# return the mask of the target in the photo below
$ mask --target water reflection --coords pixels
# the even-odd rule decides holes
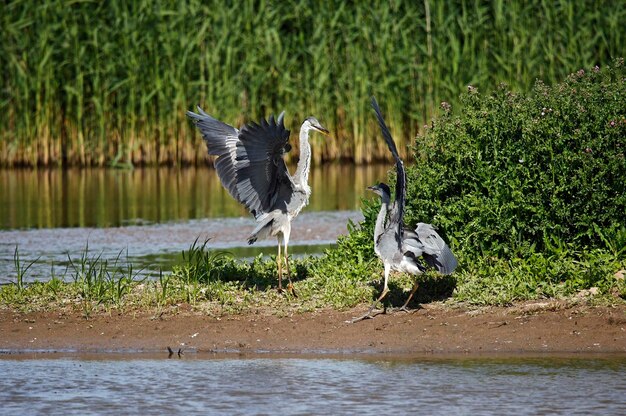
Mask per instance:
[[[248,216],[247,212],[223,189],[214,170],[207,168],[146,168],[133,170],[90,169],[84,170],[0,170],[0,229],[79,227],[105,227],[206,218]],[[388,166],[384,165],[356,166],[345,164],[313,168],[310,177],[312,196],[307,211],[357,210],[361,196],[366,195],[366,187],[386,178]]]
[[[99,257],[112,263],[121,260],[130,262],[143,274],[150,276],[169,270],[180,261],[180,252],[188,248],[197,237],[200,242],[210,239],[207,249],[226,249],[240,258],[275,253],[275,239],[263,240],[246,249],[246,238],[254,227],[254,219],[222,187],[214,170],[206,168],[171,169],[167,168],[148,168],[128,171],[99,169],[85,170],[0,170],[0,284],[15,281],[17,273],[13,260],[16,246],[23,266],[33,263],[25,277],[26,281],[50,279],[52,271],[66,279],[71,279],[70,260],[84,256]],[[293,223],[290,246],[292,255],[319,253],[346,231],[347,221],[358,221],[361,217],[358,211],[360,199],[368,193],[365,187],[387,176],[387,165],[357,167],[350,165],[329,165],[312,169],[310,177],[312,192],[310,203]]]

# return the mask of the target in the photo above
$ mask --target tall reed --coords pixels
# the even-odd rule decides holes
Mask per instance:
[[[0,4],[0,166],[28,165],[187,164],[205,163],[206,155],[199,137],[184,114],[198,103],[218,118],[236,124],[286,110],[289,127],[296,130],[304,116],[315,115],[332,130],[335,139],[314,145],[315,161],[348,158],[360,162],[387,157],[368,106],[368,96],[376,94],[401,149],[438,110],[441,100],[456,104],[459,93],[469,84],[488,90],[504,80],[517,90],[528,90],[537,77],[550,83],[581,67],[608,64],[613,57],[624,56],[626,9],[611,1],[534,0],[522,3],[499,0],[450,0],[346,2],[337,0],[276,2],[271,0],[217,1],[190,0],[179,2],[165,0],[128,2],[117,0],[105,2],[53,0],[34,2],[15,0]]]

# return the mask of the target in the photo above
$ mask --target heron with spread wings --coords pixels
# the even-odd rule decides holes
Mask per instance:
[[[452,273],[457,266],[457,260],[449,247],[430,224],[418,223],[414,230],[404,226],[404,218],[406,186],[406,175],[404,167],[394,142],[383,118],[377,102],[372,96],[372,106],[374,110],[385,141],[395,160],[396,172],[395,200],[391,204],[391,192],[388,184],[382,183],[367,188],[381,196],[381,207],[376,221],[374,233],[374,249],[378,257],[382,259],[384,266],[384,280],[383,289],[379,297],[371,306],[366,314],[351,321],[355,322],[372,317],[372,313],[377,305],[389,292],[388,283],[390,272],[394,270],[415,275],[423,273],[428,265],[444,275]],[[416,281],[407,300],[400,309],[405,310],[417,289],[419,285]],[[427,264],[421,263],[420,258]]]
[[[260,124],[252,122],[243,126],[239,130],[212,117],[198,107],[198,114],[188,110],[187,114],[197,125],[207,146],[209,154],[215,156],[214,166],[222,184],[232,197],[245,206],[256,219],[256,226],[248,238],[248,244],[253,244],[257,239],[273,236],[278,240],[277,266],[278,270],[278,290],[282,292],[283,261],[284,257],[289,282],[288,289],[295,294],[291,281],[288,257],[288,247],[292,220],[308,202],[311,191],[308,182],[311,158],[311,148],[309,142],[309,132],[313,130],[328,135],[329,131],[321,125],[315,117],[307,117],[302,124],[299,135],[300,157],[295,174],[291,176],[283,158],[284,154],[290,150],[289,137],[290,132],[285,128],[283,111],[275,121],[273,114],[268,120],[262,119]],[[281,249],[284,244],[284,255],[281,257]]]

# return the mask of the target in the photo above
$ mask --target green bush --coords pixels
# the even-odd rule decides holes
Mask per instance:
[[[618,250],[626,245],[624,222],[626,214],[626,71],[621,58],[610,66],[577,71],[561,83],[551,87],[537,80],[533,93],[527,97],[513,93],[501,85],[494,93],[483,95],[471,86],[461,98],[462,108],[457,112],[448,112],[429,127],[424,135],[416,137],[415,149],[416,163],[407,169],[409,198],[407,209],[409,222],[423,221],[432,222],[444,230],[457,248],[471,255],[488,254],[493,256],[510,255],[545,250],[552,240],[573,244],[574,248],[594,247]]]
[[[407,167],[407,200],[405,224],[412,225],[420,221],[433,223],[458,255],[460,266],[454,275],[456,283],[453,295],[454,300],[478,304],[509,304],[515,301],[545,298],[570,297],[595,286],[593,293],[625,298],[626,285],[620,276],[626,268],[626,160],[626,70],[621,59],[604,68],[577,71],[561,83],[551,87],[537,81],[533,92],[527,96],[515,94],[502,85],[490,94],[481,94],[471,85],[460,100],[461,106],[453,112],[449,104],[442,102],[443,116],[434,120],[423,135],[417,137],[413,149],[416,162]],[[365,221],[353,230],[342,245],[349,248],[343,262],[336,260],[332,264],[345,264],[356,251],[373,257],[372,230],[379,201],[364,205]]]

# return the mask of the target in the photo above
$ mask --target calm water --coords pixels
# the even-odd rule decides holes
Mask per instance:
[[[254,219],[222,187],[214,170],[206,168],[196,169],[147,168],[127,171],[107,169],[79,170],[0,170],[0,284],[15,280],[14,252],[17,245],[23,266],[33,263],[26,276],[26,281],[48,279],[53,274],[61,277],[71,275],[70,258],[76,263],[83,254],[120,263],[130,262],[143,274],[157,274],[159,269],[168,270],[181,259],[181,251],[189,248],[196,238],[209,240],[208,248],[228,251],[239,257],[254,257],[260,253],[274,254],[275,240],[260,241],[252,246],[247,246],[246,237],[254,227]],[[313,169],[310,176],[312,191],[310,203],[293,223],[290,245],[292,255],[317,254],[336,241],[338,235],[345,232],[348,221],[360,221],[359,205],[362,197],[368,196],[366,187],[386,178],[388,166],[380,165],[356,167],[348,165],[330,165]]]
[[[62,414],[66,415],[99,414],[333,414],[417,414],[472,415],[495,414],[535,415],[542,414],[575,415],[626,415],[626,358],[473,358],[364,359],[300,358],[197,358],[170,359],[113,357],[94,359],[75,357],[55,359],[0,359],[0,414]]]
[[[232,198],[222,187],[214,170],[207,168],[172,169],[168,168],[147,168],[131,170],[97,169],[88,170],[16,170],[0,169],[0,230],[43,228],[65,228],[69,227],[98,228],[153,224],[206,218],[249,217],[247,211]],[[312,191],[310,203],[303,212],[338,211],[353,211],[358,209],[361,198],[367,194],[366,187],[387,178],[388,165],[355,166],[345,165],[328,165],[313,168],[309,178]]]

